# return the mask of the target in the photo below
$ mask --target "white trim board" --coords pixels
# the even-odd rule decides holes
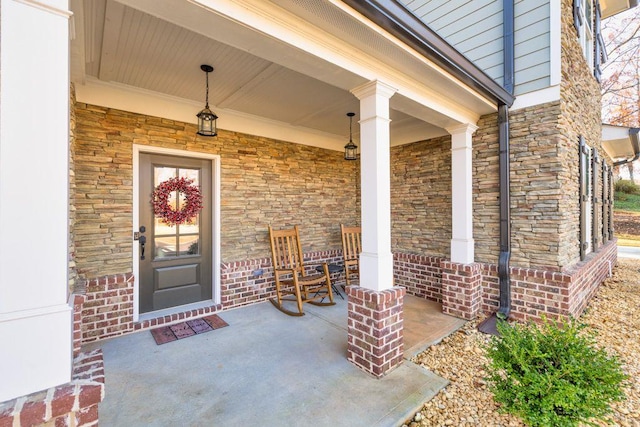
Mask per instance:
[[[220,239],[221,226],[220,221],[220,180],[221,160],[219,155],[150,146],[133,144],[133,218],[132,241],[134,232],[139,230],[139,184],[139,154],[144,153],[151,153],[211,160],[212,166],[212,222],[211,226],[212,234],[212,304],[221,304],[220,262],[220,255],[221,246]],[[134,305],[133,322],[141,321],[139,310],[139,245],[133,244],[132,258],[134,281]],[[144,318],[150,316],[145,312]]]

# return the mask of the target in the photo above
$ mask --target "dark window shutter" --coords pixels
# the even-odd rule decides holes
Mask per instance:
[[[602,227],[603,243],[604,243],[610,240],[609,229],[609,213],[610,195],[609,172],[609,167],[604,159],[602,159],[602,189],[603,193],[602,200]]]
[[[594,253],[599,246],[600,241],[601,221],[600,214],[601,210],[600,205],[601,199],[598,198],[600,167],[600,162],[597,150],[594,147],[592,158],[592,225],[592,246]]]
[[[584,138],[580,135],[579,140],[579,200],[580,214],[579,218],[580,226],[580,237],[579,241],[580,245],[580,259],[584,261],[586,254],[586,249],[588,248],[587,235],[587,194],[588,188],[587,152]]]
[[[608,215],[608,225],[607,223],[608,229],[609,239],[612,239],[614,236],[613,215],[614,201],[614,189],[613,168],[609,166],[608,170],[608,174],[609,178],[608,183],[609,198],[608,209],[609,210]]]
[[[594,64],[594,75],[599,83],[601,79],[602,72],[601,65],[607,61],[607,55],[604,41],[601,30],[601,11],[600,2],[596,0],[595,15],[595,32],[594,43],[595,47]]]
[[[579,36],[580,38],[580,28],[583,24],[582,20],[581,7],[581,0],[573,0],[573,8],[574,26],[576,30],[578,38]]]

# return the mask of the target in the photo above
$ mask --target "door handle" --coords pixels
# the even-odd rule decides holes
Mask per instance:
[[[141,250],[141,254],[140,258],[141,260],[145,260],[145,252],[146,236],[140,236],[139,239],[140,246]]]

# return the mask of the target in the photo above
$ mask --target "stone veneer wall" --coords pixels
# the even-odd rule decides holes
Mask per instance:
[[[132,199],[133,195],[132,144],[148,145],[221,155],[221,258],[223,263],[241,262],[250,259],[270,257],[267,229],[269,224],[279,227],[299,224],[305,252],[314,252],[341,248],[339,223],[359,223],[359,198],[356,185],[358,162],[344,162],[342,152],[333,151],[221,130],[216,138],[196,137],[196,127],[190,124],[80,103],[76,103],[75,176],[76,189],[74,203],[76,209],[74,233],[77,272],[82,279],[132,273]]]
[[[578,197],[567,193],[566,189],[575,183],[566,183],[565,169],[577,167],[577,146],[573,158],[566,158],[566,149],[560,145],[559,128],[561,112],[559,101],[510,112],[511,162],[512,264],[521,267],[559,270],[577,260],[574,253],[567,254],[562,241],[568,230],[577,233],[577,225],[573,220],[573,205],[566,200]],[[448,258],[450,250],[451,228],[451,171],[450,136],[392,148],[392,251],[399,253]],[[473,139],[473,220],[476,262],[497,263],[499,252],[499,151],[497,113],[481,117]]]
[[[567,213],[564,221],[566,227],[561,236],[561,253],[563,257],[561,265],[568,266],[579,260],[579,179],[578,144],[579,136],[583,136],[587,144],[598,151],[601,159],[607,157],[601,146],[601,89],[585,59],[573,24],[572,0],[562,0],[561,75],[561,110],[559,140],[564,168],[562,178],[565,184],[562,204]],[[602,241],[601,229],[598,233],[598,240]],[[602,191],[598,188],[597,195]],[[598,179],[601,186],[602,180]]]
[[[391,224],[392,252],[419,254],[427,254],[431,256],[449,256],[451,235],[451,141],[449,136],[391,148]]]
[[[70,112],[69,116],[70,120],[69,129],[70,134],[69,137],[69,237],[68,260],[68,288],[72,292],[77,276],[77,272],[75,262],[75,241],[74,236],[75,214],[75,203],[74,205],[76,187],[75,182],[75,166],[74,162],[75,156],[75,130],[76,126],[75,103],[75,85],[72,83],[70,87]]]

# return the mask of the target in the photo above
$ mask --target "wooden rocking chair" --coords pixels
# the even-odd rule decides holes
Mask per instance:
[[[303,254],[299,236],[297,224],[293,229],[275,230],[269,225],[269,232],[276,289],[276,299],[270,299],[271,303],[283,313],[293,316],[304,316],[303,303],[307,302],[314,305],[325,306],[334,305],[333,295],[327,263],[323,263],[323,272],[319,274],[309,274],[305,269],[303,261]],[[283,301],[296,301],[298,312],[287,310],[283,305]],[[328,296],[329,302],[321,302]]]
[[[350,274],[355,274],[359,276],[359,255],[362,251],[361,240],[361,227],[347,227],[341,224],[341,229],[343,253],[344,260],[345,278],[346,286],[350,286]]]

